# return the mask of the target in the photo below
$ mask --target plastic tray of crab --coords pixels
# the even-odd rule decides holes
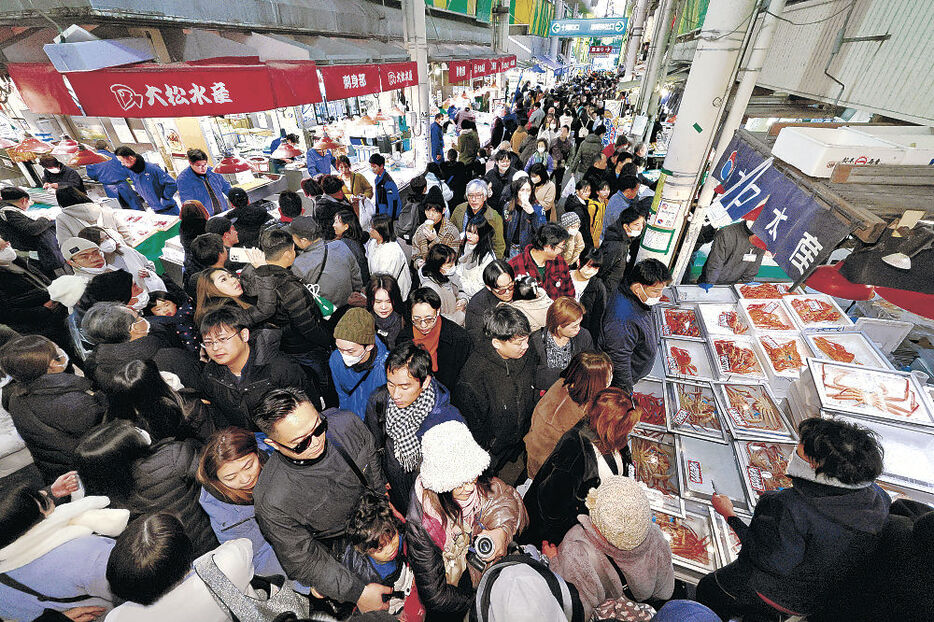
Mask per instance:
[[[816,332],[841,332],[852,328],[853,324],[833,298],[824,294],[799,295],[786,296],[782,301],[791,316],[801,330]]]
[[[678,304],[691,303],[735,303],[737,299],[736,293],[733,291],[732,287],[727,285],[703,287],[696,285],[676,285],[674,288]]]
[[[934,408],[924,388],[911,373],[871,368],[864,366],[827,361],[811,358],[808,363],[822,409],[865,416],[889,421],[934,428]]]
[[[824,411],[838,419],[859,425],[876,433],[884,451],[883,471],[878,480],[902,487],[934,495],[934,434],[902,424],[885,422]]]
[[[697,307],[704,329],[709,336],[728,336],[748,334],[750,329],[749,325],[736,304],[699,304]]]
[[[733,445],[742,470],[743,480],[750,500],[754,505],[764,492],[780,490],[792,486],[791,480],[785,473],[791,455],[796,449],[796,444],[757,440],[758,441],[738,441]]]
[[[740,539],[729,525],[726,519],[722,516],[716,513],[711,506],[709,509],[713,526],[718,553],[720,554],[720,561],[721,567],[729,564],[737,560],[742,545]],[[737,517],[748,525],[751,520],[751,516],[743,513],[737,512]]]
[[[758,331],[797,331],[798,327],[781,300],[765,299],[741,299],[738,304],[747,323],[754,327]]]
[[[673,337],[703,341],[705,337],[701,320],[693,305],[688,306],[657,306],[657,319],[659,334],[665,337]]]
[[[668,409],[667,427],[670,432],[687,435],[723,443],[727,442],[719,405],[711,384],[707,382],[669,381],[667,385],[669,396],[667,403]]]
[[[892,369],[892,365],[873,342],[861,333],[834,333],[821,335],[807,334],[804,337],[815,357],[826,360],[878,368]]]
[[[662,340],[665,368],[667,377],[710,380],[717,380],[719,376],[714,365],[709,356],[706,344],[701,341],[671,338],[663,338]]]
[[[679,467],[672,435],[660,433],[643,433],[638,431],[630,435],[629,443],[634,467],[634,477],[644,489],[652,507],[661,510],[683,516],[684,510],[680,487]]]
[[[767,332],[763,331],[758,334],[757,339],[769,372],[775,376],[798,379],[802,371],[806,369],[807,359],[812,356],[810,348],[799,333],[788,333],[771,331]]]
[[[721,401],[726,422],[733,437],[737,440],[773,440],[794,442],[797,437],[793,427],[780,407],[778,401],[767,384],[716,383],[714,387],[718,397]]]
[[[714,338],[712,343],[720,377],[726,380],[741,378],[747,378],[761,381],[767,378],[766,373],[755,347],[755,340],[751,337],[739,336]]]
[[[667,431],[666,414],[666,403],[667,395],[664,381],[648,378],[644,378],[635,384],[632,396],[642,410],[641,418],[635,428],[663,431]]]
[[[722,494],[730,498],[736,508],[751,512],[752,506],[749,500],[739,464],[732,445],[686,436],[678,436],[675,442],[680,462],[681,489],[683,499],[709,504],[714,493]]]
[[[673,564],[702,576],[717,569],[719,562],[719,556],[715,540],[713,526],[709,513],[686,512],[683,517],[656,510],[653,513],[653,520],[660,529],[670,546]]]
[[[750,282],[743,284],[737,284],[733,286],[737,294],[740,299],[780,299],[789,294],[790,290],[789,286],[783,283],[763,282]]]

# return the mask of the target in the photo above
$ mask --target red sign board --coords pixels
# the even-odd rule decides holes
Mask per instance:
[[[608,55],[612,53],[612,46],[608,45],[591,45],[589,49],[590,55]]]
[[[320,93],[316,81],[309,79],[315,69],[313,62],[274,62],[270,68],[263,64],[147,64],[85,72],[71,72],[67,76],[87,116],[130,117],[175,117],[219,115],[268,110],[279,107],[320,101]]]
[[[81,114],[66,86],[61,75],[55,70],[54,66],[48,63],[12,63],[7,65],[9,73],[29,110],[35,113],[74,115]]]
[[[495,69],[491,68],[492,62],[485,59],[474,59],[470,61],[472,77],[474,78],[486,76],[495,73]]]
[[[448,64],[448,78],[450,83],[458,83],[470,80],[471,78],[471,61],[450,61]]]
[[[323,79],[326,95],[329,100],[336,100],[376,93],[380,91],[380,76],[379,65],[357,65],[320,67]]]
[[[500,63],[500,71],[507,71],[516,67],[516,56],[513,55],[499,59]]]
[[[379,65],[380,78],[382,91],[390,91],[412,86],[417,86],[419,79],[416,62],[406,62],[402,63],[391,63]]]

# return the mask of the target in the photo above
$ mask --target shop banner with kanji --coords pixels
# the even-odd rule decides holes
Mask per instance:
[[[320,67],[327,99],[331,101],[381,92],[379,65],[372,64],[370,65],[353,65]]]
[[[490,75],[495,72],[495,69],[491,69],[492,61],[485,59],[474,59],[470,61],[472,77],[475,78]]]
[[[607,55],[613,53],[613,46],[609,45],[591,45],[589,49],[589,55]]]
[[[382,91],[389,91],[418,85],[419,79],[417,67],[417,62],[394,63],[388,63],[379,65],[380,78]]]
[[[175,64],[149,64],[84,72],[70,72],[66,76],[87,116],[147,118],[152,117],[179,117],[220,115],[268,110],[301,102],[312,103],[320,100],[320,93],[316,83],[291,80],[273,80],[270,70],[265,64],[246,64],[212,65],[179,63]],[[280,63],[272,73],[281,78],[296,70],[304,76],[311,63]],[[281,89],[276,84],[291,85],[278,101],[276,95]]]
[[[499,67],[498,71],[503,72],[507,71],[516,67],[516,56],[512,55],[513,56],[504,57],[499,59]]]
[[[81,112],[75,104],[61,76],[51,63],[9,63],[7,69],[23,100],[31,112],[36,113],[72,115],[81,115]]]
[[[763,241],[778,265],[796,282],[809,275],[812,269],[820,265],[850,232],[850,227],[817,202],[814,197],[773,165],[774,158],[766,157],[742,139],[741,135],[735,135],[712,173],[720,183],[716,190],[720,195],[711,207],[713,211],[724,210],[733,221],[742,218],[751,212],[759,212],[750,230]]]
[[[449,61],[448,63],[449,82],[454,83],[459,83],[467,81],[471,79],[471,61]]]

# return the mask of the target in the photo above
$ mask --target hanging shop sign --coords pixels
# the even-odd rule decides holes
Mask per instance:
[[[454,83],[459,83],[467,81],[471,79],[471,61],[448,61],[449,82]]]
[[[381,92],[379,65],[365,65],[329,66],[320,68],[327,98],[331,101]]]
[[[619,36],[624,35],[627,29],[627,17],[612,17],[600,19],[557,19],[552,21],[549,29],[551,34],[563,37]]]
[[[418,85],[419,79],[416,62],[405,62],[403,63],[389,63],[379,65],[380,80],[382,92],[389,91]]]
[[[81,112],[75,103],[65,84],[61,74],[49,63],[12,63],[7,65],[7,69],[21,96],[28,109],[34,113],[47,114],[81,115]]]
[[[315,70],[314,63],[298,61],[279,61],[270,64],[216,64],[202,63],[148,64],[83,72],[70,72],[67,76],[86,115],[95,116],[144,118],[208,116],[252,112],[321,101],[321,97],[317,82],[311,78]]]
[[[504,57],[499,59],[499,71],[504,72],[516,68],[516,58],[515,54],[510,56]]]
[[[471,67],[472,78],[482,77],[490,75],[496,72],[494,62],[488,59],[474,59],[470,61]]]
[[[710,209],[725,211],[731,220],[755,218],[751,230],[772,254],[775,261],[793,280],[799,281],[809,275],[812,269],[822,264],[839,243],[850,233],[850,227],[832,214],[794,181],[773,166],[773,158],[766,157],[735,134],[713,172],[720,183],[716,191],[722,194]]]
[[[589,49],[589,54],[593,56],[600,55],[610,55],[613,51],[613,46],[609,45],[591,45]]]

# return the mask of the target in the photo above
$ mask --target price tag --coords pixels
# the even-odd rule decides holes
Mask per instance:
[[[807,299],[805,302],[809,308],[813,311],[818,311],[822,310],[823,306],[822,302],[817,300],[811,299]]]
[[[731,407],[727,409],[727,413],[736,424],[741,427],[747,425],[746,420],[742,416],[739,410],[735,407]]]
[[[775,312],[778,308],[779,307],[779,303],[774,301],[772,302],[767,304],[764,308],[764,312],[771,314]]]
[[[673,356],[666,357],[669,370],[674,374],[678,373],[678,366],[676,361]]]
[[[678,410],[674,418],[675,425],[681,425],[690,417],[691,413],[687,410],[682,408]]]
[[[755,491],[760,493],[765,491],[764,476],[764,472],[759,467],[751,466],[747,466],[747,473],[751,486]]]
[[[757,261],[757,257],[756,253],[747,253],[743,255],[742,261],[745,262],[753,262]]]
[[[663,335],[666,336],[670,336],[671,334],[671,327],[666,324],[664,324],[662,328]]]
[[[703,475],[700,461],[691,460],[687,460],[688,472],[688,478],[691,483],[702,485],[703,483]]]
[[[722,371],[730,371],[731,366],[730,365],[729,358],[725,355],[720,355],[719,359],[720,367]]]
[[[722,327],[727,328],[731,328],[730,323],[731,316],[731,312],[721,312],[718,319],[718,324]]]
[[[771,348],[778,348],[779,346],[778,342],[774,338],[767,335],[760,338],[763,344]]]

